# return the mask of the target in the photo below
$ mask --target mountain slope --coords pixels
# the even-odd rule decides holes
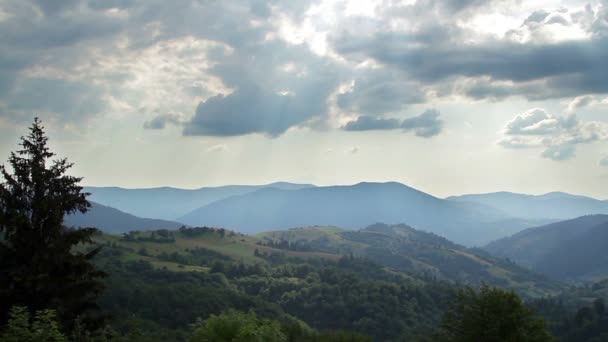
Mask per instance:
[[[593,214],[608,214],[608,202],[588,197],[568,194],[561,192],[553,192],[538,196],[519,194],[507,192],[496,192],[498,193],[478,194],[474,194],[448,197],[447,200],[461,202],[465,202],[483,204],[494,208],[498,208],[507,214],[516,217],[532,219],[557,219],[561,220]]]
[[[562,221],[544,226],[527,229],[508,238],[498,240],[487,245],[484,249],[494,255],[507,258],[535,270],[559,279],[570,280],[591,280],[603,277],[608,277],[608,232],[608,215],[589,215],[570,220]]]
[[[529,296],[540,296],[558,291],[562,287],[548,279],[502,259],[498,259],[480,250],[466,248],[431,233],[422,232],[405,225],[375,224],[357,231],[347,231],[334,228],[309,227],[263,233],[259,234],[262,245],[291,250],[315,251],[365,257],[390,268],[411,274],[421,274],[435,278],[468,284],[478,284],[483,281],[492,285],[515,289]]]
[[[184,224],[176,222],[156,219],[142,218],[123,212],[114,208],[105,206],[97,203],[91,202],[92,206],[86,214],[78,213],[66,216],[64,224],[67,226],[84,227],[95,227],[107,233],[121,233],[133,230],[175,229],[180,227]]]
[[[548,251],[535,265],[534,269],[557,279],[595,281],[608,277],[608,221],[592,228],[571,240],[563,243]]]
[[[321,225],[330,225],[353,229],[361,228],[377,222],[396,224],[406,222],[419,229],[430,231],[467,245],[481,244],[531,226],[530,222],[516,220],[495,209],[482,205],[471,203],[462,203],[440,199],[399,183],[361,183],[350,186],[336,186],[308,188],[288,191],[277,189],[264,189],[214,202],[182,216],[177,220],[192,225],[202,225],[228,227],[244,233],[250,233],[294,227]]]
[[[169,220],[173,220],[195,209],[221,199],[244,194],[269,187],[288,190],[305,188],[314,186],[309,184],[296,184],[280,182],[266,185],[235,185],[216,187],[207,187],[191,190],[166,187],[142,189],[128,189],[116,187],[85,187],[84,191],[91,193],[89,200],[118,209],[137,216]]]

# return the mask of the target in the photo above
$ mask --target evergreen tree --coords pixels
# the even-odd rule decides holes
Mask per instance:
[[[473,341],[496,342],[502,341],[535,342],[545,342],[554,340],[547,330],[543,318],[535,315],[532,309],[526,307],[520,297],[515,293],[496,288],[491,288],[484,284],[478,293],[469,287],[459,292],[453,305],[446,314],[437,340],[444,341],[464,342]]]
[[[95,300],[102,287],[101,278],[106,275],[97,269],[90,261],[99,251],[100,247],[91,248],[92,236],[97,230],[93,228],[74,229],[64,227],[63,220],[65,215],[77,212],[85,213],[91,206],[78,183],[82,179],[65,174],[73,165],[65,159],[50,160],[55,156],[47,145],[48,139],[40,122],[36,117],[27,137],[22,137],[20,145],[22,149],[11,153],[9,159],[10,169],[1,164],[0,173],[3,179],[0,185],[0,325],[8,320],[8,308],[16,305],[25,306],[32,312],[48,309],[55,310],[63,326],[70,328],[77,316],[86,324],[100,323],[97,306]]]

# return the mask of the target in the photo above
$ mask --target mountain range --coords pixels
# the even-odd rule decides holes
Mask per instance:
[[[319,186],[278,182],[265,185],[232,185],[220,187],[206,187],[192,190],[172,188],[130,189],[111,187],[86,187],[84,191],[91,192],[90,200],[135,216],[158,219],[179,223],[194,226],[212,226],[225,227],[246,233],[313,225],[334,225],[349,229],[359,229],[378,222],[393,224],[405,223],[419,229],[435,233],[465,245],[483,245],[493,240],[514,234],[526,228],[593,213],[608,213],[608,202],[564,193],[553,193],[537,196],[502,192],[498,193],[456,196],[442,199],[396,182],[380,183],[362,183],[344,186]],[[140,225],[140,229],[146,229],[145,225]],[[158,228],[156,224],[148,229]]]
[[[176,219],[190,225],[202,225],[228,227],[244,233],[254,233],[270,230],[319,225],[331,225],[349,229],[359,229],[378,222],[393,224],[406,223],[418,229],[429,231],[466,245],[477,245],[534,225],[524,220],[515,220],[499,210],[477,203],[450,201],[438,198],[399,183],[389,182],[387,183],[362,183],[346,186],[313,187],[294,190],[268,188],[216,201]]]
[[[563,220],[593,214],[608,214],[608,201],[604,201],[588,197],[559,192],[552,192],[541,195],[529,195],[506,192],[494,192],[496,193],[478,194],[473,194],[458,196],[453,196],[446,198],[451,201],[474,203],[485,205],[501,211],[510,216],[526,219],[540,219]]]
[[[486,245],[483,249],[496,256],[507,258],[540,273],[565,281],[596,281],[608,276],[608,223],[608,215],[588,215],[573,219],[527,229],[512,236],[498,240]]]
[[[183,224],[181,223],[165,220],[145,218],[138,217],[121,211],[114,208],[91,202],[91,208],[87,213],[83,214],[78,212],[65,217],[64,222],[65,226],[82,227],[95,227],[107,233],[122,233],[134,230],[174,229],[180,228]]]
[[[232,185],[216,187],[205,187],[197,189],[183,189],[167,187],[136,189],[129,189],[117,187],[84,187],[83,191],[90,193],[89,200],[97,203],[116,208],[120,210],[137,216],[151,218],[170,220],[174,220],[196,209],[216,201],[233,196],[241,195],[265,188],[273,188],[289,190],[313,187],[309,184],[298,184],[282,182],[277,182],[272,184],[262,185]]]

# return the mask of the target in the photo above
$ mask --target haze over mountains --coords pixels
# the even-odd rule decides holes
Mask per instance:
[[[164,219],[172,222],[171,227],[177,222],[192,226],[213,226],[224,227],[247,233],[316,225],[333,225],[348,229],[359,229],[378,222],[390,224],[407,224],[418,229],[432,232],[464,245],[483,245],[491,241],[514,234],[524,229],[560,220],[589,214],[608,213],[608,203],[588,197],[557,193],[536,196],[501,192],[488,194],[456,196],[442,199],[396,182],[380,183],[362,183],[344,186],[318,186],[280,182],[266,185],[236,185],[203,188],[192,190],[171,188],[133,189],[94,187],[85,188],[91,195],[90,200],[142,218]],[[140,225],[138,230],[160,229],[155,222],[154,226]],[[109,230],[100,223],[100,229]]]
[[[166,220],[143,218],[123,212],[114,208],[91,202],[91,208],[87,213],[83,214],[79,212],[71,215],[67,215],[64,222],[67,226],[82,227],[96,227],[108,233],[122,233],[133,230],[173,229],[181,227],[181,223]]]
[[[277,182],[272,184],[262,185],[231,185],[216,187],[205,187],[197,189],[183,189],[168,187],[137,189],[128,189],[117,187],[85,187],[83,191],[91,193],[89,200],[108,206],[142,217],[173,220],[201,207],[218,200],[255,191],[264,188],[270,187],[287,190],[305,188],[314,186],[309,184],[298,184],[282,182]]]
[[[573,281],[586,281],[602,279],[608,275],[608,215],[590,215],[527,229],[512,236],[495,241],[483,248],[494,255],[510,259],[533,270],[560,280]]]
[[[529,195],[506,192],[495,192],[496,193],[461,195],[463,196],[452,196],[447,198],[448,200],[481,204],[500,210],[509,215],[520,218],[537,219],[541,218],[563,220],[591,214],[608,214],[608,201],[604,201],[588,197],[559,192],[553,192],[541,195]]]
[[[562,281],[595,281],[608,274],[608,202],[587,197],[555,192],[536,196],[503,192],[438,198],[400,183],[388,182],[384,183],[361,183],[343,186],[317,186],[306,184],[277,183],[251,186],[244,185],[207,188],[192,190],[170,188],[134,189],[87,187],[91,199],[102,203],[94,203],[90,213],[66,216],[66,224],[76,226],[94,226],[110,233],[120,233],[135,230],[175,229],[183,225],[223,227],[247,234],[275,231],[272,236],[284,238],[294,227],[334,226],[343,229],[339,236],[351,242],[342,246],[332,244],[336,235],[327,234],[313,243],[316,249],[336,253],[345,248],[351,248],[350,252],[373,259],[393,260],[402,267],[407,267],[445,274],[449,269],[425,268],[444,256],[443,266],[469,252],[453,243],[469,246],[482,246],[485,251],[499,258],[507,258],[531,270]],[[467,259],[477,265],[486,263],[478,252],[476,257],[467,256],[459,262],[459,270]],[[384,247],[391,255],[380,252]],[[435,236],[430,243],[424,239]],[[430,232],[437,235],[426,235],[422,231]],[[477,271],[468,276],[474,277]]]
[[[221,200],[200,208],[177,220],[192,225],[202,224],[227,227],[246,233],[254,233],[264,231],[318,225],[331,225],[349,229],[358,229],[379,222],[390,224],[406,223],[418,229],[430,231],[462,244],[471,245],[482,243],[505,235],[504,230],[513,229],[512,233],[532,224],[513,220],[498,210],[478,204],[447,201],[427,194],[399,183],[361,183],[350,186],[340,186],[318,187],[295,190],[264,189],[250,193]]]

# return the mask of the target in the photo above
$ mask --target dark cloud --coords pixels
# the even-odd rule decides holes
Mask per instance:
[[[429,109],[419,115],[399,121],[398,119],[390,118],[379,118],[368,116],[360,116],[355,120],[349,122],[341,128],[347,131],[391,130],[401,129],[405,132],[413,131],[416,136],[428,138],[438,135],[442,131],[443,125],[443,121],[439,119],[440,112],[434,109]]]
[[[144,129],[163,129],[169,124],[175,125],[179,125],[183,124],[183,119],[181,115],[176,113],[168,113],[166,114],[162,114],[155,117],[151,120],[144,122]]]
[[[261,133],[273,137],[278,136],[294,125],[300,124],[325,110],[323,106],[312,107],[307,104],[305,100],[286,94],[287,95],[265,93],[262,89],[255,87],[240,89],[228,95],[219,95],[212,97],[198,105],[194,117],[185,125],[184,135],[234,136],[255,133]]]
[[[226,86],[235,89],[232,93],[225,95],[216,95],[199,104],[193,118],[185,124],[184,135],[198,135],[231,136],[258,133],[273,137],[277,137],[291,127],[304,125],[313,121],[325,120],[328,107],[328,98],[344,77],[340,66],[309,51],[306,46],[289,44],[277,41],[265,42],[238,48],[229,55],[222,56],[215,67],[209,71],[221,79]]]
[[[495,80],[527,81],[544,78],[572,75],[580,77],[582,81],[590,82],[598,77],[592,75],[598,72],[606,77],[605,73],[599,70],[608,56],[608,40],[586,41],[573,41],[551,44],[525,44],[497,41],[480,44],[466,44],[439,46],[431,46],[420,48],[411,47],[407,36],[403,37],[395,35],[378,35],[368,42],[360,42],[356,48],[349,40],[357,40],[357,37],[344,37],[334,43],[337,51],[347,54],[356,52],[363,53],[386,65],[393,66],[425,82],[439,81],[454,76],[478,77],[487,76]],[[561,79],[555,79],[555,86],[559,86]],[[604,87],[608,92],[608,84],[604,81]]]
[[[425,101],[425,95],[418,85],[403,79],[402,75],[398,75],[384,71],[374,71],[364,73],[355,79],[355,85],[348,91],[337,96],[337,103],[340,108],[347,111],[373,115],[394,112],[398,111],[409,104],[422,103]]]
[[[77,122],[100,113],[106,108],[106,104],[99,96],[103,89],[86,82],[40,78],[30,78],[18,81],[6,97],[6,106],[11,109],[12,116],[16,119],[23,118],[28,119],[35,114],[41,115],[48,113],[60,113],[63,120]]]
[[[401,122],[397,119],[386,119],[378,118],[367,116],[360,116],[355,120],[349,122],[341,128],[347,131],[357,131],[380,130],[386,130],[399,129],[401,126]]]
[[[507,39],[485,37],[474,42],[464,42],[475,36],[475,32],[467,31],[448,18],[438,15],[436,11],[419,11],[420,1],[399,11],[414,23],[407,32],[397,30],[379,21],[370,34],[361,34],[354,30],[345,30],[331,38],[332,45],[337,52],[349,60],[360,62],[371,58],[390,72],[401,73],[411,81],[417,81],[425,85],[444,88],[452,82],[467,78],[477,80],[466,88],[453,87],[452,90],[477,99],[489,99],[496,100],[517,95],[533,100],[568,97],[591,93],[608,93],[608,68],[602,67],[608,56],[608,35],[602,35],[608,25],[604,25],[608,6],[600,7],[596,13],[587,8],[584,13],[562,11],[554,12],[538,11],[531,14],[518,29],[507,32]],[[544,28],[555,25],[570,26],[573,22],[588,30],[595,38],[554,42],[554,35]],[[482,1],[457,1],[451,4],[446,2],[442,7],[451,7],[454,11],[462,6],[472,8],[490,3]],[[437,6],[433,1],[426,1],[421,3]],[[412,19],[414,13],[421,17]],[[390,12],[390,8],[386,8],[385,12]]]
[[[407,131],[413,130],[416,136],[425,137],[432,137],[439,134],[443,127],[443,121],[439,119],[440,113],[438,110],[430,109],[417,116],[403,120],[401,128]]]

